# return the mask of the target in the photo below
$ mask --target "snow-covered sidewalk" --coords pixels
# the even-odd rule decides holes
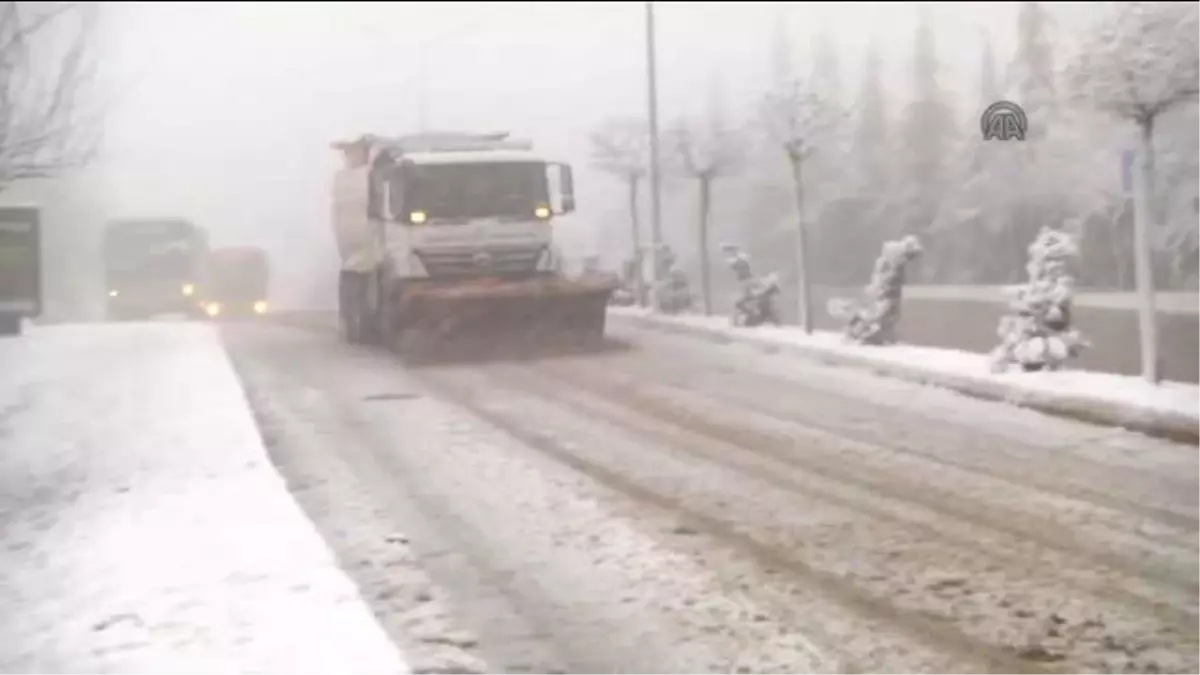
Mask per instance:
[[[767,350],[784,352],[830,364],[865,368],[887,376],[949,388],[976,397],[1004,401],[1052,413],[1106,425],[1120,426],[1152,435],[1195,444],[1200,433],[1200,386],[1171,382],[1153,386],[1135,377],[1082,371],[1064,371],[1056,373],[991,374],[986,355],[959,351],[902,345],[883,347],[856,346],[844,343],[838,333],[819,331],[807,336],[794,327],[739,328],[731,326],[728,317],[688,315],[666,316],[638,308],[612,307],[609,316],[646,327],[724,342],[735,341]]]
[[[215,330],[205,324],[167,323],[41,327],[0,342],[0,605],[0,672],[377,672],[406,673],[409,667],[371,614],[270,463],[240,387]]]

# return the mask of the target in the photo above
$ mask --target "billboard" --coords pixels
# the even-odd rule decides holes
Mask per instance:
[[[28,317],[38,317],[42,311],[41,249],[39,208],[35,207],[9,207],[0,207],[0,313],[13,314]]]

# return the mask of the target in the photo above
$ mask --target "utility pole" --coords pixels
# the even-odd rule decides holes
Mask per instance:
[[[428,48],[426,47],[421,49],[421,54],[418,64],[419,69],[418,92],[417,96],[418,100],[418,123],[419,131],[423,133],[428,131],[429,113],[428,68],[429,64],[428,53]]]
[[[645,2],[645,8],[647,77],[648,83],[648,108],[650,144],[650,166],[652,265],[652,282],[660,282],[662,275],[661,263],[659,250],[662,244],[661,219],[661,198],[657,95],[655,34],[653,2]]]

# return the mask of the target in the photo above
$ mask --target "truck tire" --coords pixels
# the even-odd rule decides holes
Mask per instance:
[[[362,344],[377,346],[385,344],[385,333],[382,326],[384,301],[386,296],[382,274],[377,272],[370,275],[362,275],[359,331]]]
[[[361,275],[349,272],[342,272],[339,276],[339,297],[338,309],[339,321],[339,331],[343,340],[350,344],[361,344],[363,339],[362,332],[362,302],[365,295],[362,291]]]

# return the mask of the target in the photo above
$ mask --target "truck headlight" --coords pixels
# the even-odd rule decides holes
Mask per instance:
[[[534,211],[535,216],[540,219],[548,219],[551,214],[550,208],[544,205],[539,205]]]
[[[115,297],[119,296],[119,291],[115,289],[113,289],[108,291],[108,296],[111,297]]]
[[[409,214],[410,222],[414,224],[421,224],[426,222],[427,218],[427,214],[423,211],[414,211]]]
[[[222,309],[220,303],[213,302],[209,303],[205,306],[205,313],[210,317],[215,317],[219,315]]]
[[[182,294],[185,296],[191,296],[195,293],[195,288],[193,284],[187,283],[182,286]]]
[[[265,314],[267,310],[268,306],[265,301],[258,301],[253,304],[253,309],[256,314]]]

